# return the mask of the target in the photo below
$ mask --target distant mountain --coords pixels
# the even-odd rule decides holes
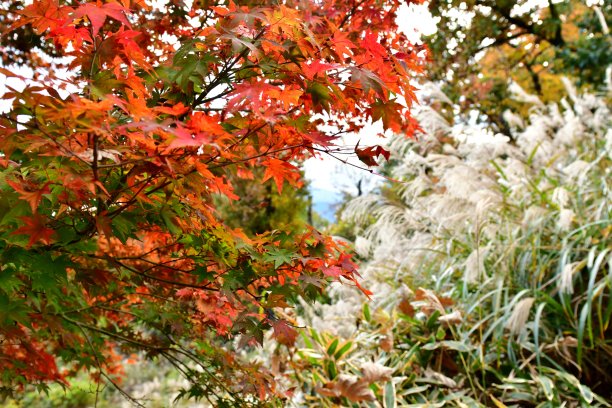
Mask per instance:
[[[336,205],[340,202],[342,197],[339,192],[330,191],[321,189],[314,188],[310,188],[310,192],[312,196],[313,202],[313,209],[322,217],[331,222],[335,222],[335,209]]]

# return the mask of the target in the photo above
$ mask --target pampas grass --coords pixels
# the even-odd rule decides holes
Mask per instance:
[[[424,132],[416,141],[400,136],[391,139],[392,163],[385,171],[401,182],[386,186],[380,191],[346,203],[341,220],[354,226],[356,252],[367,261],[360,268],[365,284],[375,293],[367,303],[353,291],[336,288],[330,292],[331,304],[313,306],[304,316],[303,324],[313,324],[321,330],[306,336],[311,347],[350,342],[355,346],[340,359],[299,360],[318,374],[301,378],[298,386],[314,399],[302,401],[309,406],[334,406],[335,401],[317,398],[314,389],[340,372],[360,376],[359,367],[372,360],[393,370],[390,385],[370,385],[380,403],[408,406],[428,403],[449,406],[610,406],[599,393],[610,399],[612,386],[612,306],[610,299],[612,288],[612,195],[609,183],[612,160],[611,112],[603,98],[578,92],[567,82],[568,98],[558,105],[546,105],[514,84],[510,87],[517,99],[532,106],[527,121],[508,111],[505,115],[513,133],[509,135],[495,134],[485,129],[450,124],[428,106],[417,109]],[[429,97],[448,103],[435,89]]]

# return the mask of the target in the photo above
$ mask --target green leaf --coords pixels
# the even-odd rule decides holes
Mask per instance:
[[[130,217],[128,213],[123,213],[118,215],[113,218],[112,227],[113,234],[123,243],[126,243],[128,238],[136,238],[135,233],[136,229],[135,217]]]
[[[330,95],[330,90],[325,86],[317,82],[311,82],[309,86],[307,87],[306,92],[310,94],[314,105],[321,105],[324,109],[328,110],[330,105],[329,103],[331,98]]]
[[[284,264],[290,264],[292,260],[292,256],[294,253],[286,249],[272,248],[264,255],[264,260],[268,262],[274,262],[275,269],[279,267]]]
[[[332,360],[327,360],[325,364],[325,368],[327,372],[329,378],[332,380],[336,378],[338,374],[337,368],[335,362]]]
[[[352,347],[353,346],[353,342],[349,341],[347,341],[335,354],[334,356],[336,360],[340,360]]]
[[[160,215],[165,225],[172,234],[176,235],[180,235],[182,232],[181,228],[176,224],[174,220],[177,215],[169,206],[165,205],[160,209]]]
[[[449,340],[447,341],[443,341],[428,343],[422,346],[422,349],[428,350],[432,350],[442,348],[453,350],[460,352],[469,352],[475,349],[473,345],[458,341],[453,341]]]
[[[537,376],[536,378],[541,385],[545,396],[547,400],[552,401],[554,397],[554,387],[555,389],[554,383],[550,378],[542,376]]]
[[[574,387],[579,391],[582,398],[585,402],[590,403],[594,400],[594,396],[590,388],[580,383],[580,381],[574,376],[570,374],[565,372],[557,371],[555,375],[565,381],[570,385]]]
[[[336,350],[337,347],[339,343],[339,341],[337,337],[336,339],[334,339],[327,349],[327,354],[331,356],[333,355]]]
[[[409,388],[400,392],[400,395],[404,395],[418,394],[423,392],[430,388],[430,384],[424,384],[426,385],[422,385]]]
[[[387,408],[396,408],[397,404],[395,396],[395,387],[393,381],[389,381],[385,384],[384,393],[384,407]]]
[[[8,295],[12,295],[16,291],[18,287],[23,285],[23,282],[14,275],[15,271],[13,268],[4,267],[0,272],[0,290],[2,290]]]
[[[214,273],[209,272],[206,265],[197,265],[192,273],[198,277],[198,283],[200,283],[204,281],[210,280],[215,277]]]
[[[8,322],[8,326],[12,326],[14,322],[18,322],[31,328],[29,314],[31,311],[31,307],[26,307],[22,299],[12,300],[9,296],[11,295],[6,295],[0,291],[0,324],[4,325]]]
[[[368,323],[371,322],[371,314],[369,305],[366,301],[366,303],[364,303],[362,309],[364,318]]]
[[[547,304],[543,302],[537,307],[536,314],[534,320],[534,341],[537,365],[539,369],[541,366],[541,355],[539,347],[539,331],[541,322],[540,322],[542,315],[544,309]]]

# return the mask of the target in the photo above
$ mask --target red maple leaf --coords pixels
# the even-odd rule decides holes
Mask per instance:
[[[301,65],[302,71],[305,77],[309,80],[313,80],[315,76],[321,73],[325,73],[327,71],[338,67],[338,64],[333,64],[321,63],[318,59],[309,64],[305,64]]]
[[[292,327],[284,320],[276,320],[272,322],[272,326],[274,333],[274,338],[281,344],[291,347],[294,345],[297,338],[297,331]]]
[[[378,164],[375,159],[376,156],[382,155],[385,159],[389,160],[390,152],[386,150],[382,147],[377,145],[359,149],[359,144],[358,142],[355,148],[355,152],[360,160],[361,161],[368,166],[377,166]]]
[[[51,244],[53,242],[52,237],[55,233],[53,229],[46,227],[46,218],[38,213],[30,217],[19,217],[26,224],[19,228],[12,233],[12,235],[28,235],[30,238],[25,248],[29,248],[34,244],[40,241],[47,245]]]
[[[380,44],[378,40],[378,36],[370,31],[368,31],[365,36],[361,43],[362,46],[367,50],[372,53],[372,55],[383,62],[382,59],[388,55],[386,49]]]
[[[327,276],[333,277],[336,278],[340,277],[344,272],[342,268],[338,266],[334,265],[333,265],[323,269],[323,273]]]
[[[278,88],[262,81],[254,81],[250,82],[247,82],[236,85],[227,104],[227,110],[232,111],[241,108],[245,105],[251,105],[255,111],[259,111],[264,105],[268,93],[278,89]]]
[[[198,133],[191,130],[181,125],[171,130],[174,137],[167,148],[171,149],[183,147],[187,147],[200,146],[206,143],[210,142],[210,135],[202,132]]]
[[[110,17],[129,27],[131,27],[124,13],[129,13],[129,10],[116,3],[108,3],[101,5],[94,3],[85,3],[75,10],[73,17],[76,19],[86,16],[92,25],[93,36],[95,37],[103,25],[107,17]]]
[[[331,136],[327,135],[322,132],[317,130],[307,134],[303,134],[302,136],[313,143],[322,146],[332,146],[334,140],[338,140],[339,136]]]

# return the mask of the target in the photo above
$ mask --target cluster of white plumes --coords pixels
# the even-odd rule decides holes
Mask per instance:
[[[400,299],[409,288],[397,282],[418,282],[422,279],[435,280],[448,273],[462,273],[464,281],[473,284],[504,270],[503,247],[529,229],[554,223],[559,235],[577,227],[576,198],[594,187],[588,174],[604,160],[612,159],[612,135],[610,112],[604,98],[589,94],[578,95],[569,81],[565,81],[568,96],[559,104],[544,105],[537,97],[527,94],[515,83],[511,87],[517,99],[531,105],[531,113],[527,121],[508,111],[504,116],[512,131],[510,135],[497,134],[483,127],[463,124],[451,125],[430,106],[421,105],[415,113],[424,131],[415,140],[398,135],[389,142],[393,163],[390,176],[401,183],[398,194],[374,193],[355,198],[345,208],[341,218],[356,224],[361,229],[354,245],[357,253],[367,261],[360,269],[366,286],[374,292],[372,307],[384,307]],[[334,299],[329,305],[306,306],[304,322],[318,329],[349,337],[354,332],[364,298],[352,288],[338,286],[331,291]],[[607,199],[594,217],[604,217],[610,214],[611,192],[606,188]],[[450,102],[433,87],[430,95],[443,103]],[[456,256],[457,245],[467,248],[460,257]],[[565,279],[566,291],[571,291],[571,277]]]

